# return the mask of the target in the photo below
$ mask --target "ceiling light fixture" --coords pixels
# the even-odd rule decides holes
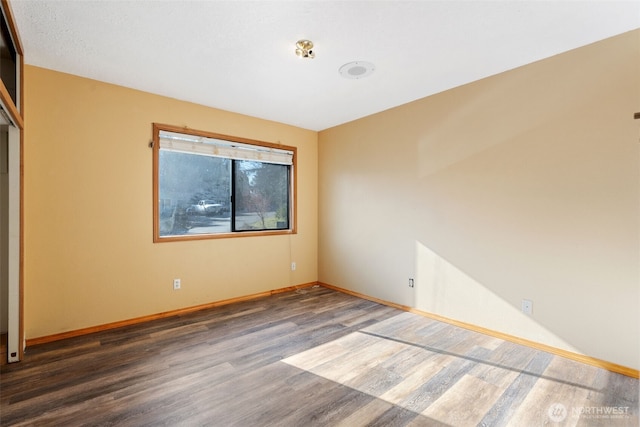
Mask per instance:
[[[339,72],[343,77],[351,79],[360,79],[368,76],[373,73],[375,69],[375,65],[369,62],[363,61],[356,61],[345,64],[339,68]]]
[[[305,58],[311,58],[311,59],[315,58],[315,54],[312,50],[314,46],[312,41],[306,40],[299,40],[296,44],[296,48],[295,52],[298,57]]]

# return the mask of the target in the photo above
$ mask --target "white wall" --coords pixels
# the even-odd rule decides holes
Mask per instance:
[[[448,317],[637,369],[640,365],[639,218],[639,148],[640,120],[633,120],[633,113],[640,110],[640,31],[635,31],[319,133],[319,281]],[[533,317],[526,317],[519,310],[523,298],[533,300]],[[416,277],[416,288],[408,288],[408,277]]]

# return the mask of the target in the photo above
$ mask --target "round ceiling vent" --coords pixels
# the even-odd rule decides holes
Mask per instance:
[[[372,63],[363,61],[356,61],[345,64],[339,68],[339,72],[343,77],[351,79],[360,79],[368,76],[372,74],[376,67]]]

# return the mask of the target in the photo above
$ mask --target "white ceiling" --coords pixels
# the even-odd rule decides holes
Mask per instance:
[[[213,107],[319,131],[334,126],[640,27],[640,1],[627,1],[233,1],[147,0],[125,1],[103,0],[10,0],[23,45],[26,63]],[[375,63],[375,72],[365,79],[343,79],[337,71],[344,63],[361,60]],[[308,37],[315,45],[316,59],[299,59],[294,53],[296,40]]]

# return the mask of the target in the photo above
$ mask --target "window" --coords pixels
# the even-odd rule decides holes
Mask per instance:
[[[245,235],[295,233],[294,198],[294,171],[296,148],[164,125],[154,124],[154,241],[162,241],[240,236]]]

